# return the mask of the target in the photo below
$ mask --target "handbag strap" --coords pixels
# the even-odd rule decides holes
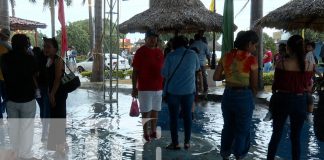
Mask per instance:
[[[185,55],[188,50],[189,49],[186,49],[183,54],[179,62],[172,73],[170,77],[170,79],[169,77],[166,83],[166,92],[168,89],[168,85],[170,81],[173,77],[175,73],[179,67],[182,62]]]
[[[70,72],[70,73],[74,73],[72,71],[68,66],[64,60],[61,56],[57,55],[57,57],[59,57],[63,62]],[[66,75],[65,69],[64,72]]]

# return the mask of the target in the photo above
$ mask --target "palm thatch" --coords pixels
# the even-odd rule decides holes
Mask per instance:
[[[148,29],[152,29],[156,30],[160,33],[185,32],[186,33],[195,32],[199,30],[222,32],[222,16],[216,13],[214,13],[206,9],[202,2],[198,0],[156,0],[149,9],[132,17],[118,26],[120,32],[123,33],[144,32]]]
[[[34,21],[24,19],[15,17],[9,17],[10,23],[10,28],[12,31],[19,30],[34,30],[38,28],[46,28],[46,24]]]
[[[293,0],[271,12],[256,22],[256,26],[268,27],[273,28],[288,30],[292,30],[308,28],[317,31],[324,31],[324,0]]]

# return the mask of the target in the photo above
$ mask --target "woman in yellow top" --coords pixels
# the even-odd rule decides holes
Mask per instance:
[[[225,78],[226,85],[221,104],[224,123],[221,138],[221,154],[224,159],[228,159],[232,152],[237,159],[241,159],[247,154],[250,146],[250,129],[254,104],[253,97],[256,93],[257,89],[257,78],[258,72],[257,70],[258,66],[256,57],[250,54],[256,50],[256,46],[259,39],[257,35],[254,31],[240,31],[234,43],[234,49],[222,56],[213,76],[213,80],[220,81]]]

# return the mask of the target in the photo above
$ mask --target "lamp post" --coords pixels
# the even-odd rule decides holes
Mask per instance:
[[[216,67],[216,59],[215,48],[215,44],[216,34],[214,30],[213,33],[213,51],[212,55],[211,64],[210,68],[213,69],[217,68]],[[215,3],[216,3],[214,0],[213,7],[213,12],[215,13],[216,12]]]

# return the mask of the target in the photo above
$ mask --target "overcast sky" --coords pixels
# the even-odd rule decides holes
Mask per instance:
[[[16,17],[37,21],[48,24],[46,29],[39,29],[39,31],[47,35],[47,36],[51,36],[50,17],[50,12],[48,8],[43,8],[42,2],[37,3],[33,4],[25,0],[16,0],[16,7],[15,9],[16,13]],[[124,22],[136,14],[145,11],[149,6],[149,0],[130,0],[126,1],[120,1],[120,23]],[[85,19],[89,18],[88,17],[88,8],[86,3],[84,6],[81,4],[82,0],[73,0],[73,4],[69,7],[65,7],[65,11],[66,19],[67,23]],[[251,3],[249,2],[246,8],[234,19],[234,23],[239,27],[237,31],[249,29],[250,21],[250,9]],[[263,5],[264,15],[288,2],[290,0],[263,0]],[[241,9],[248,0],[234,0],[234,15],[236,15]],[[224,0],[216,0],[216,12],[222,15],[223,13]],[[145,36],[142,34],[128,34],[126,38],[131,38],[132,42]],[[273,32],[278,30],[265,28],[263,32],[267,32],[271,37]],[[212,0],[201,0],[208,9],[211,1]],[[56,30],[60,29],[60,24],[56,18]],[[56,8],[56,16],[57,18],[57,6]]]

